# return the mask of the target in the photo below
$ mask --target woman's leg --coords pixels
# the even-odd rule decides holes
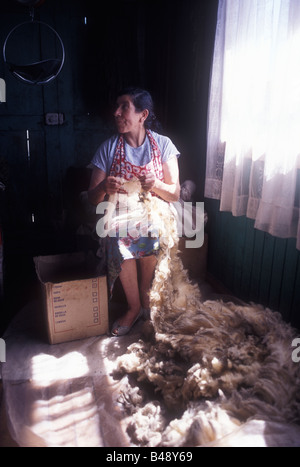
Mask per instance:
[[[119,276],[125,293],[128,304],[128,310],[125,315],[120,318],[117,322],[118,326],[131,326],[139,313],[141,308],[141,303],[144,308],[149,308],[149,293],[157,261],[156,256],[153,255],[139,259],[140,271],[140,289],[139,286],[136,259],[131,259],[125,260],[122,264],[122,269]],[[112,329],[112,333],[117,333],[117,329]]]
[[[139,312],[141,307],[140,296],[139,292],[137,272],[136,261],[135,259],[126,259],[122,264],[122,269],[119,276],[121,281],[122,286],[124,290],[128,304],[128,312],[117,321],[120,326],[131,326]],[[111,330],[114,332],[114,329]]]
[[[150,256],[144,257],[139,259],[140,269],[140,294],[142,306],[147,309],[149,309],[149,293],[154,274],[155,269],[157,262],[157,258],[154,254]]]

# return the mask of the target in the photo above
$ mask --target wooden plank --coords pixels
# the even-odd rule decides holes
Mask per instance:
[[[47,165],[47,170],[49,194],[49,200],[51,200],[51,205],[50,210],[52,219],[54,223],[61,222],[62,220],[63,207],[62,192],[62,183],[63,177],[62,164],[62,160],[64,156],[61,151],[61,148],[59,144],[58,127],[45,127],[45,149]]]
[[[254,251],[255,234],[254,225],[254,220],[246,218],[245,227],[245,242],[243,254],[241,276],[240,295],[243,300],[249,301],[250,297],[250,292],[252,272]]]
[[[7,162],[9,170],[9,179],[6,191],[6,197],[9,209],[6,209],[6,218],[9,225],[16,226],[27,225],[30,221],[30,196],[28,188],[29,186],[29,168],[27,152],[26,131],[20,131],[0,132],[1,148],[1,155]]]
[[[244,298],[242,296],[243,284],[243,277],[242,277],[244,269],[245,251],[247,246],[246,242],[247,226],[247,220],[245,216],[241,216],[232,218],[232,226],[234,229],[234,239],[233,237],[234,245],[233,244],[234,251],[233,251],[235,266],[234,266],[233,289],[232,287],[233,292],[237,294],[240,298]]]
[[[285,318],[285,319],[289,319],[290,314],[293,305],[294,297],[297,292],[295,285],[297,277],[297,267],[299,259],[299,252],[296,248],[296,239],[288,239],[287,242],[285,257],[285,262],[283,267],[281,293],[279,306],[279,310]]]
[[[296,275],[296,276],[294,284],[294,293],[292,306],[290,312],[290,313],[286,318],[291,324],[300,330],[300,256],[298,252]]]
[[[49,225],[49,216],[48,212],[49,202],[49,195],[48,184],[47,169],[44,139],[44,131],[29,131],[30,153],[29,176],[28,182],[30,195],[30,205],[32,217],[32,222],[36,225]]]
[[[219,279],[218,273],[219,269],[219,265],[220,257],[221,246],[219,240],[220,231],[218,218],[219,218],[218,210],[219,206],[219,201],[210,199],[205,199],[204,206],[208,216],[207,229],[209,237],[208,248],[208,262],[207,266],[210,273]]]
[[[220,279],[228,289],[232,290],[233,288],[234,275],[235,261],[235,257],[234,253],[235,249],[235,236],[233,218],[231,213],[225,212],[221,212],[220,216],[222,228],[222,235],[219,240],[220,244]]]
[[[79,167],[83,167],[89,165],[97,149],[103,141],[107,139],[110,135],[101,131],[97,132],[89,131],[78,131],[74,132],[74,161],[73,165]]]
[[[269,234],[265,233],[265,237],[264,246],[261,265],[261,269],[259,291],[259,302],[266,306],[269,304],[270,292],[273,263],[274,250],[275,238]]]
[[[268,307],[274,310],[278,311],[279,309],[283,276],[283,271],[285,262],[286,248],[286,239],[274,238],[274,247],[272,261],[272,265],[270,281],[269,292]]]
[[[218,211],[217,214],[215,228],[218,234],[215,238],[216,243],[212,246],[216,249],[216,262],[215,266],[216,276],[223,284],[227,286],[226,275],[227,270],[226,253],[227,244],[226,225],[226,214],[224,217],[224,213]]]
[[[259,300],[259,291],[261,276],[261,271],[262,257],[264,248],[264,244],[265,236],[264,232],[255,229],[254,242],[254,250],[252,268],[251,280],[249,292],[249,298],[251,301],[258,302]]]
[[[44,118],[42,114],[38,115],[22,115],[2,114],[0,117],[0,131],[14,131],[35,130],[39,129],[42,130],[44,125]],[[0,106],[0,110],[3,108]]]

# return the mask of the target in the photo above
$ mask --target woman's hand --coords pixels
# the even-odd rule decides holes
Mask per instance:
[[[150,190],[167,202],[174,202],[178,201],[180,195],[179,172],[177,157],[175,156],[162,164],[164,179],[162,182],[159,178],[156,178],[154,173],[149,172],[144,176],[140,178],[141,183],[144,190]]]
[[[156,180],[156,177],[154,173],[152,172],[147,172],[146,174],[139,177],[139,180],[144,191],[150,191],[154,188]]]
[[[116,192],[121,191],[121,179],[113,176],[106,176],[105,172],[95,167],[92,173],[90,184],[88,191],[88,198],[91,204],[96,205],[104,200],[106,194],[111,195],[115,194]]]
[[[122,185],[120,179],[117,177],[111,176],[109,176],[106,178],[101,182],[103,191],[109,195],[117,193],[121,188]]]

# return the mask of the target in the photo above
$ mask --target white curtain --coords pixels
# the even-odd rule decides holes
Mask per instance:
[[[210,90],[208,122],[207,157],[205,197],[220,199],[220,210],[231,211],[235,216],[244,215],[255,220],[255,227],[281,238],[297,237],[297,248],[300,249],[300,217],[299,213],[300,161],[300,0],[220,0],[219,5]]]

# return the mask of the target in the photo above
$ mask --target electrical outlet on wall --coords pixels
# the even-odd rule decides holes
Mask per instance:
[[[62,113],[46,113],[45,116],[45,124],[48,125],[62,125],[64,122],[64,114]]]

